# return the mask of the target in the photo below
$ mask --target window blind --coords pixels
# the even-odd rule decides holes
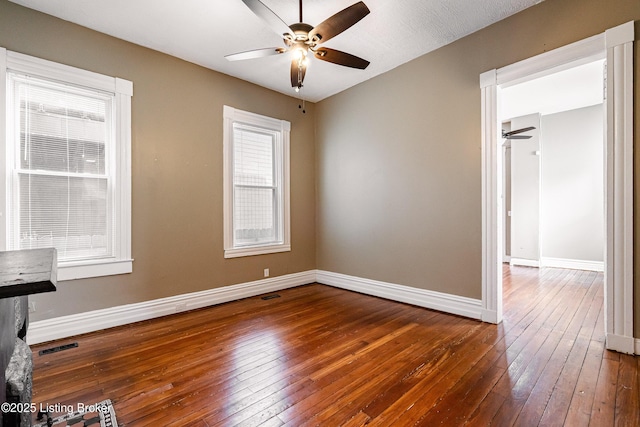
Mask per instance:
[[[109,157],[112,141],[112,115],[113,95],[62,84],[40,78],[9,72],[8,76],[11,89],[11,105],[9,114],[14,122],[15,133],[12,137],[14,166],[12,179],[11,224],[10,246],[14,249],[27,249],[52,246],[57,248],[59,261],[69,261],[113,257],[114,228],[111,195],[113,182],[109,175]]]
[[[274,160],[277,136],[273,132],[235,123],[233,137],[233,164],[234,168],[233,179],[234,183],[233,214],[234,246],[270,243],[281,241],[280,233],[277,195],[278,191]]]

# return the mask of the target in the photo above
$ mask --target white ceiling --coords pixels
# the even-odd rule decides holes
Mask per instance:
[[[501,120],[507,120],[512,118],[534,113],[539,113],[543,115],[553,114],[558,112],[576,109],[603,103],[604,87],[604,60],[598,60],[593,62],[581,65],[502,89],[500,93],[500,100],[501,108],[500,115]]]
[[[291,88],[289,70],[290,60],[283,55],[243,61],[229,62],[223,57],[228,54],[260,48],[283,46],[282,38],[275,33],[240,0],[10,0],[13,2],[142,46],[166,53],[185,60],[283,93],[316,102],[378,75],[538,3],[543,0],[363,0],[372,12],[355,25],[326,43],[326,47],[341,50],[369,60],[372,64],[365,70],[358,70],[312,59],[309,64],[304,87],[298,96]],[[356,0],[303,0],[303,20],[312,26],[356,2]],[[298,0],[261,0],[288,25],[298,22]]]

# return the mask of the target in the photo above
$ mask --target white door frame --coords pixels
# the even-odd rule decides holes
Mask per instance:
[[[589,38],[496,70],[490,70],[480,75],[482,124],[482,320],[493,323],[502,322],[502,171],[502,160],[499,137],[499,89],[606,57],[606,122],[604,175],[605,179],[605,292],[604,317],[607,349],[634,354],[633,319],[633,58],[634,23],[631,21]]]

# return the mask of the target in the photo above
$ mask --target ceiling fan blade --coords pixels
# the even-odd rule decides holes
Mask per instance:
[[[361,1],[350,6],[335,14],[318,25],[309,32],[308,38],[317,43],[323,43],[344,31],[355,24],[371,12],[366,5]]]
[[[291,63],[291,87],[298,88],[302,87],[302,83],[303,83],[306,72],[306,64],[299,65],[299,59],[293,59]]]
[[[275,48],[266,48],[253,50],[231,54],[225,56],[226,60],[233,61],[251,59],[266,57],[275,55],[280,54],[286,52],[286,49],[277,47],[279,48],[273,47]]]
[[[322,47],[324,48],[319,48],[314,52],[314,56],[318,59],[336,64],[353,68],[364,69],[370,64],[370,62],[359,57],[340,51]]]
[[[281,36],[288,34],[292,36],[292,32],[288,25],[277,15],[259,0],[242,0],[245,5],[256,15],[267,23],[275,32]]]
[[[503,132],[503,137],[507,137],[509,136],[518,134],[526,132],[532,130],[536,129],[535,127],[531,126],[529,127],[527,127],[511,131],[507,132]]]

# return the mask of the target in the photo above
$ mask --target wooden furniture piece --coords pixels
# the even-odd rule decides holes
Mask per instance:
[[[0,403],[11,402],[31,403],[31,389],[32,367],[31,352],[26,342],[26,335],[28,327],[28,294],[56,291],[57,263],[56,249],[51,248],[0,252]],[[0,427],[30,426],[31,413],[22,415],[15,412],[3,412],[0,416]]]

